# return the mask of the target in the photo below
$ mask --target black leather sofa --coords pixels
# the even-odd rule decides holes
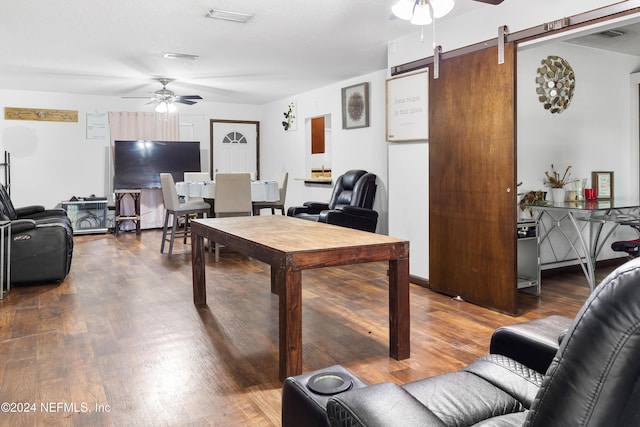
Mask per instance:
[[[64,209],[46,209],[42,206],[37,205],[19,208],[15,208],[4,186],[0,185],[0,220],[10,222],[11,237],[10,242],[10,281],[12,285],[36,284],[61,281],[67,276],[70,270],[73,251],[73,229]]]
[[[350,170],[337,179],[329,202],[305,202],[302,206],[290,207],[287,212],[288,216],[342,226],[366,231],[375,232],[378,217],[378,213],[372,209],[377,187],[376,180],[376,175],[362,170]]]
[[[555,427],[576,426],[640,426],[640,259],[635,259],[615,270],[597,287],[573,321],[559,316],[495,330],[490,353],[461,370],[401,385],[386,383],[362,387],[325,397],[327,419],[319,422],[317,405],[308,425],[359,426],[525,426]],[[300,383],[290,377],[283,386],[283,425],[288,425],[294,413],[298,418],[314,411],[299,412],[301,405]],[[288,406],[296,401],[290,394],[298,395],[296,410]],[[534,358],[538,364],[536,369],[526,365]],[[549,363],[548,353],[555,351],[553,358]]]

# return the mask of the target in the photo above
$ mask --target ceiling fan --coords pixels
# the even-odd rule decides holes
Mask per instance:
[[[450,12],[453,8],[455,4],[455,0],[398,0],[391,9],[394,17],[409,21],[413,24],[422,26],[430,24],[436,18],[441,18]],[[472,0],[474,1],[494,5],[498,5],[505,0]]]
[[[147,104],[158,103],[155,110],[158,112],[171,112],[175,111],[175,107],[174,103],[179,103],[188,105],[192,105],[196,103],[195,99],[202,99],[202,97],[198,95],[185,95],[181,96],[177,95],[172,91],[165,87],[175,79],[165,78],[163,77],[154,79],[162,84],[162,89],[154,91],[152,97],[123,97],[123,99],[151,99]]]

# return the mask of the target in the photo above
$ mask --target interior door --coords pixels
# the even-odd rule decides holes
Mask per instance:
[[[505,59],[503,64],[498,64],[498,48],[494,47],[440,61],[439,79],[430,78],[429,145],[430,272],[429,277],[430,286],[433,290],[462,298],[467,301],[508,313],[517,314],[516,213],[516,142],[515,121],[516,53],[515,44],[509,42],[505,47]]]
[[[259,178],[258,148],[259,146],[259,122],[251,121],[219,120],[211,120],[211,169],[214,175],[218,172],[250,172],[254,178]]]

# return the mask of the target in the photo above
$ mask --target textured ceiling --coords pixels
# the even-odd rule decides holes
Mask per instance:
[[[614,52],[626,54],[640,57],[640,23],[635,23],[628,25],[616,26],[606,29],[597,30],[591,34],[577,37],[566,41],[569,43]]]
[[[179,95],[200,94],[206,101],[261,104],[328,84],[385,68],[387,59],[387,41],[420,31],[406,21],[390,19],[392,0],[207,0],[116,0],[100,1],[78,0],[4,0],[0,6],[0,35],[1,45],[0,88],[114,96],[145,96],[161,87],[153,77],[168,77],[176,80],[168,86]],[[248,24],[241,24],[210,19],[205,16],[210,9],[232,10],[256,15]],[[494,7],[468,0],[458,0],[452,16],[482,7]],[[165,52],[198,55],[196,60],[164,59]]]
[[[409,34],[418,34],[420,29],[404,21],[390,18],[390,8],[395,0],[127,0],[92,1],[88,0],[2,0],[0,11],[0,89],[10,89],[113,96],[146,96],[161,87],[153,78],[166,77],[176,79],[168,86],[179,95],[200,95],[207,101],[231,103],[261,104],[385,68],[387,64],[387,42]],[[232,10],[256,15],[248,24],[241,24],[204,18],[210,9]],[[456,0],[454,11],[443,20],[482,8],[496,7],[471,0]],[[164,59],[165,52],[198,55],[196,60]],[[623,41],[619,38],[610,42],[616,47]]]

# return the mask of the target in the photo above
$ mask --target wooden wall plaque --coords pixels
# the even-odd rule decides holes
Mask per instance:
[[[78,111],[74,110],[41,109],[31,108],[27,108],[5,107],[5,120],[28,120],[45,121],[68,122],[78,122]]]

